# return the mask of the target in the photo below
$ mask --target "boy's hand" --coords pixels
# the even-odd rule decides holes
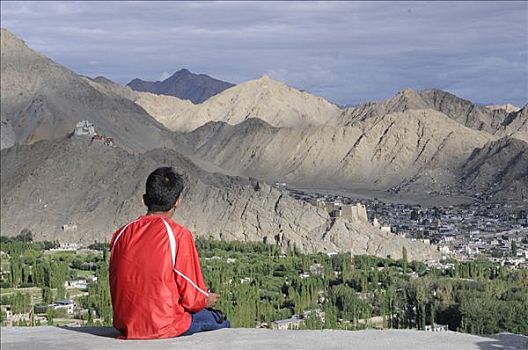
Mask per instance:
[[[206,308],[209,308],[215,306],[218,301],[219,301],[220,297],[220,295],[215,293],[209,293],[207,297],[207,303]]]

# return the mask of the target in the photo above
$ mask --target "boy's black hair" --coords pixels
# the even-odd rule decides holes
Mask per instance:
[[[171,167],[160,167],[151,173],[148,177],[146,183],[146,192],[143,197],[144,203],[150,212],[165,212],[170,210],[174,205],[184,189],[184,184],[183,177],[179,174]]]

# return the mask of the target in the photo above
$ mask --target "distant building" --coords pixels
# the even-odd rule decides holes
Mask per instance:
[[[291,318],[287,319],[280,320],[274,321],[272,323],[272,329],[285,330],[294,329],[298,329],[305,322],[296,315],[293,315]]]
[[[54,304],[50,305],[54,310],[65,309],[67,314],[72,314],[74,313],[74,309],[76,305],[73,300],[69,299],[65,299],[67,300],[60,300],[55,302]]]
[[[391,226],[389,225],[384,225],[379,228],[382,232],[390,233],[391,231]]]
[[[106,137],[102,135],[96,135],[92,137],[92,142],[98,142],[102,143],[106,146],[113,147],[115,144],[114,139],[110,137]]]
[[[358,203],[354,205],[342,205],[341,208],[342,217],[350,219],[355,222],[360,221],[362,221],[367,222],[368,220],[366,208],[366,206],[360,203]]]
[[[253,280],[249,277],[245,277],[241,279],[240,280],[240,284],[248,284]]]
[[[95,129],[94,124],[87,120],[82,120],[76,124],[76,126],[74,130],[74,135],[79,136],[84,136],[93,137],[97,135]]]
[[[445,254],[449,254],[450,252],[450,248],[447,246],[440,246],[439,249],[440,253]]]
[[[314,316],[318,319],[324,322],[325,320],[325,312],[319,309],[309,309],[311,310],[307,310],[303,311],[303,319],[309,318],[309,317],[313,315]]]
[[[88,282],[84,279],[75,279],[77,280],[72,280],[68,282],[67,283],[67,287],[74,288],[85,291],[88,290]]]
[[[319,208],[323,208],[323,210],[326,206],[325,200],[322,198],[318,198],[311,201],[311,203],[315,206]]]
[[[67,232],[69,232],[77,230],[77,225],[75,224],[65,224],[61,226],[62,231]]]
[[[52,251],[75,251],[79,249],[80,247],[81,246],[77,243],[60,243],[58,248],[53,248],[49,250]]]
[[[435,322],[434,327],[430,325],[425,325],[425,331],[434,332],[446,332],[450,329],[448,329],[448,325],[444,325],[436,324]]]

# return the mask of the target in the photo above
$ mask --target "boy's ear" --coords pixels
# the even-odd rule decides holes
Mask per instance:
[[[174,208],[178,208],[181,203],[182,198],[183,197],[179,196],[174,205]]]

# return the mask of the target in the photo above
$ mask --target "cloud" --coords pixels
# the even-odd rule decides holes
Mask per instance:
[[[473,101],[526,104],[528,94],[528,30],[527,25],[528,4],[521,2],[166,2],[0,2],[2,24],[26,41],[30,46],[81,74],[89,75],[96,72],[124,84],[136,77],[147,80],[159,80],[182,68],[236,83],[255,78],[265,73],[298,88],[307,90],[341,104],[350,104],[386,98],[403,87],[419,89],[436,87],[449,90]]]

